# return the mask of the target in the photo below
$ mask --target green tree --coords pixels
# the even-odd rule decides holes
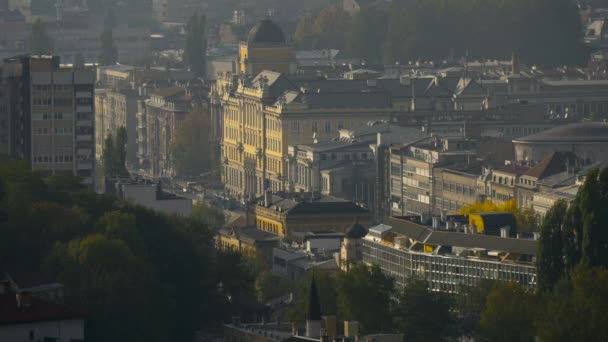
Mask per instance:
[[[480,340],[480,322],[482,313],[485,308],[488,296],[495,284],[495,281],[483,279],[470,286],[463,285],[458,289],[458,293],[455,297],[455,311],[457,315],[452,333],[458,336],[463,336],[471,338],[475,340]]]
[[[538,281],[539,290],[544,291],[550,291],[560,278],[564,277],[564,265],[563,254],[564,250],[563,241],[563,232],[567,207],[566,201],[559,201],[549,210],[541,225],[541,234],[539,242],[539,254],[537,259]]]
[[[114,150],[116,161],[116,170],[117,174],[121,177],[128,177],[129,175],[126,166],[126,156],[127,154],[126,149],[128,140],[126,127],[122,126],[117,129],[116,136],[115,145],[114,143],[115,152]]]
[[[387,15],[382,11],[371,8],[358,12],[354,18],[352,24],[352,31],[349,40],[349,44],[348,48],[351,55],[363,58],[369,62],[380,62],[382,58],[382,53],[387,26]]]
[[[125,164],[126,162],[126,153],[127,133],[125,127],[121,127],[117,130],[116,137],[109,133],[104,142],[104,147],[102,155],[102,160],[104,175],[109,178],[124,177],[128,177],[129,174]]]
[[[186,29],[186,43],[184,51],[184,61],[197,78],[205,75],[207,43],[206,28],[206,17],[203,15],[194,14],[188,21]]]
[[[192,209],[191,217],[195,220],[204,224],[209,228],[214,230],[218,229],[222,227],[224,223],[224,216],[221,210],[220,210],[215,207],[210,206],[204,203],[200,203],[194,205]]]
[[[257,298],[260,303],[265,303],[269,301],[280,297],[288,293],[291,289],[289,281],[285,278],[280,275],[276,274],[269,270],[265,270],[258,274],[255,281],[255,289]]]
[[[40,20],[42,19],[37,19],[32,25],[30,33],[28,42],[29,47],[29,51],[31,54],[42,55],[47,55],[52,54],[53,47],[53,43],[47,32],[47,28],[45,23]]]
[[[395,311],[396,323],[399,331],[407,332],[409,341],[440,341],[447,337],[448,328],[453,320],[454,320],[450,311],[453,299],[444,293],[434,292],[430,291],[428,282],[422,279],[410,278],[403,290],[398,295]]]
[[[309,298],[309,291],[313,275],[315,280],[321,308],[322,315],[336,315],[339,321],[343,320],[338,309],[337,298],[336,279],[335,275],[327,271],[319,270],[315,270],[314,272],[310,272],[305,280],[300,282],[295,294],[294,305],[287,311],[287,318],[294,322],[302,322],[306,320],[306,316],[308,312]]]
[[[171,148],[175,170],[177,175],[184,176],[197,176],[202,172],[210,170],[211,166],[211,147],[209,142],[210,130],[210,116],[209,112],[199,107],[190,112],[177,129]]]
[[[74,61],[73,63],[74,67],[84,67],[86,62],[85,59],[85,58],[82,52],[77,52],[74,56]]]
[[[374,333],[390,331],[394,327],[391,312],[393,302],[392,297],[395,288],[394,279],[386,275],[376,266],[369,267],[365,265],[361,264],[354,267],[347,272],[339,273],[336,278],[336,288],[338,305],[338,309],[341,317],[345,320],[356,320],[360,322],[362,332]],[[383,305],[378,305],[378,303],[383,303]]]
[[[492,289],[488,296],[485,309],[482,313],[480,324],[481,328],[482,336],[489,341],[505,342],[528,341],[534,341],[535,332],[534,319],[536,314],[535,309],[535,298],[533,294],[516,283],[497,283]]]
[[[104,142],[102,157],[103,170],[106,177],[115,177],[117,173],[115,168],[116,152],[113,135],[109,133]]]
[[[608,335],[608,308],[605,304],[608,300],[608,271],[604,268],[593,268],[579,267],[573,272],[571,281],[562,281],[553,293],[548,294],[543,307],[543,314],[537,315],[537,335],[540,341],[588,341],[597,340]]]
[[[99,64],[103,66],[112,65],[116,64],[118,60],[118,51],[114,43],[113,34],[112,28],[104,28],[104,29],[100,36],[100,54],[98,58]]]

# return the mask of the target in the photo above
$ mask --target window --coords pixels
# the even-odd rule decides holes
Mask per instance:
[[[329,121],[325,121],[324,130],[325,128],[325,133],[330,133],[331,131],[331,122]]]
[[[311,125],[311,131],[314,133],[318,132],[317,131],[317,122],[312,122]]]
[[[296,133],[298,133],[300,129],[299,126],[299,122],[295,121],[293,122],[291,122],[291,132]]]

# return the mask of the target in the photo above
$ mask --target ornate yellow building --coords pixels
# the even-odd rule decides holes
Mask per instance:
[[[265,19],[252,29],[246,42],[241,43],[239,53],[239,75],[226,74],[220,75],[210,94],[212,116],[221,128],[222,134],[221,138],[223,170],[222,181],[227,192],[234,197],[249,199],[262,195],[266,191],[294,191],[286,181],[288,172],[294,172],[296,163],[288,158],[288,146],[328,141],[335,137],[340,129],[363,126],[372,121],[389,119],[395,108],[390,94],[379,89],[355,89],[344,80],[308,79],[294,75],[295,65],[291,48],[286,45],[283,33],[275,24]]]
[[[239,72],[248,75],[256,75],[262,71],[267,70],[285,73],[295,73],[296,69],[295,56],[291,48],[286,43],[285,37],[281,29],[275,23],[268,19],[265,19],[252,28],[248,35],[247,41],[241,41],[239,45],[239,54],[238,58],[239,68]]]

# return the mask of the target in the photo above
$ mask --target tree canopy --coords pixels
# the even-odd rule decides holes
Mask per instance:
[[[205,76],[207,43],[206,28],[207,23],[205,15],[194,14],[190,18],[186,27],[186,39],[184,53],[184,63],[189,67],[196,77]]]
[[[370,61],[382,60],[386,63],[404,62],[422,59],[445,59],[457,56],[466,56],[477,59],[507,59],[516,51],[525,63],[545,66],[580,65],[586,62],[586,55],[581,42],[581,23],[575,3],[569,0],[517,0],[513,1],[491,0],[451,0],[407,1],[401,0],[385,6],[366,6],[351,19],[340,7],[330,7],[322,10],[316,15],[301,18],[294,39],[302,48],[342,48],[353,57],[360,57]]]
[[[183,176],[197,176],[211,168],[211,145],[209,141],[210,131],[210,115],[208,111],[198,106],[188,114],[177,130],[171,148],[176,175]]]
[[[102,155],[102,161],[104,173],[104,176],[109,178],[128,177],[129,175],[126,165],[126,155],[127,133],[126,128],[120,126],[116,133],[116,137],[114,137],[109,133],[104,142],[104,147]]]
[[[123,201],[110,196],[98,195],[79,184],[75,177],[53,176],[45,180],[31,171],[27,163],[17,162],[0,163],[0,211],[6,214],[0,216],[0,264],[24,271],[45,274],[65,285],[65,303],[87,311],[86,341],[147,341],[192,340],[195,330],[217,331],[231,316],[240,314],[238,305],[230,301],[228,294],[247,293],[253,298],[253,276],[246,277],[247,269],[239,257],[217,252],[213,246],[212,233],[200,219],[167,216]]]
[[[28,41],[29,49],[30,53],[38,55],[52,54],[53,46],[52,40],[48,34],[46,25],[41,19],[37,19],[32,25]]]

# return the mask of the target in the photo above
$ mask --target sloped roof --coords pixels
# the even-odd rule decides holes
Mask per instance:
[[[524,175],[540,179],[553,175],[566,170],[566,165],[568,164],[573,165],[577,156],[571,152],[564,152],[560,151],[558,152],[554,152],[550,155],[544,159],[538,164],[527,171]]]
[[[469,248],[482,248],[487,250],[491,250],[530,255],[536,255],[538,241],[527,239],[513,239],[481,234],[467,234],[456,232],[440,230],[434,230],[430,228],[405,219],[392,217],[386,220],[386,224],[392,227],[391,231],[397,234],[403,235],[419,242],[435,245],[460,247]]]
[[[586,142],[608,142],[608,123],[600,122],[585,122],[583,123],[577,123],[559,126],[542,132],[513,140],[514,143],[521,142],[571,142],[575,143]]]
[[[512,174],[515,175],[519,175],[523,174],[528,171],[529,167],[520,165],[515,165],[511,164],[513,165],[506,165],[500,166],[495,169],[495,171],[499,172]]]
[[[0,325],[19,324],[33,322],[49,321],[79,318],[84,318],[85,312],[81,310],[70,307],[66,305],[44,301],[34,297],[30,299],[31,305],[26,307],[18,307],[15,293],[8,292],[0,295]]]

